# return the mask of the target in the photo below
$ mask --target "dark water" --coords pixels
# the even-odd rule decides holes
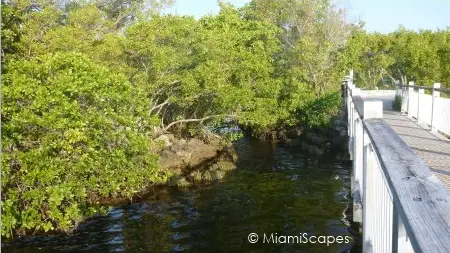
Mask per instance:
[[[350,224],[346,215],[351,202],[349,198],[350,176],[350,164],[335,161],[330,157],[323,158],[319,161],[301,152],[299,148],[280,145],[276,146],[244,139],[239,141],[235,145],[239,155],[238,169],[226,175],[223,181],[206,186],[181,190],[170,188],[155,190],[155,194],[141,202],[113,209],[107,216],[92,219],[82,225],[72,236],[49,236],[16,240],[13,245],[4,245],[1,252],[173,252],[359,252],[355,237],[351,233]],[[269,238],[271,233],[278,236],[297,236],[301,233],[319,236],[351,236],[351,243],[336,243],[328,245],[317,243],[263,243],[264,232]],[[251,232],[259,235],[259,242],[252,244],[248,242],[248,236]]]

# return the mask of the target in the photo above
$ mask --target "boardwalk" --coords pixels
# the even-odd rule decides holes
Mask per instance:
[[[419,123],[415,120],[392,110],[392,102],[395,96],[383,95],[385,96],[365,95],[364,100],[383,100],[384,113],[383,118],[404,141],[409,145],[430,168],[446,187],[450,191],[450,140],[439,134],[432,133],[429,126]]]
[[[392,110],[393,95],[403,93],[402,109],[412,115],[432,124],[434,128],[449,134],[449,118],[446,109],[450,100],[446,98],[440,99],[436,89],[432,88],[432,96],[424,94],[422,86],[395,91],[361,90],[354,86],[351,73],[345,84],[345,100],[347,109],[349,129],[349,152],[353,162],[352,177],[353,221],[362,223],[363,237],[363,252],[396,252],[407,253],[411,252],[450,253],[450,141],[442,136],[432,133],[428,127],[417,122],[413,119]],[[413,91],[418,88],[418,92]]]

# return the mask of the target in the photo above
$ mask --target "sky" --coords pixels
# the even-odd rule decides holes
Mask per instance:
[[[413,30],[426,29],[436,30],[437,29],[444,29],[450,26],[450,0],[336,0],[337,5],[348,10],[347,18],[351,23],[360,20],[365,22],[366,31],[386,33],[394,31],[401,25]],[[216,0],[175,0],[175,4],[164,12],[184,15],[192,15],[198,17],[208,14],[214,14],[218,12],[219,8]],[[229,0],[230,3],[239,7],[246,4],[249,0]]]

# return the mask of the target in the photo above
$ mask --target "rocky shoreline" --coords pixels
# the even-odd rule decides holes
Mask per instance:
[[[158,138],[163,144],[163,148],[157,153],[160,155],[159,166],[161,170],[167,171],[172,175],[166,185],[176,187],[187,187],[205,184],[222,179],[229,172],[235,169],[238,157],[232,145],[230,144],[224,145],[219,137],[215,136],[209,136],[206,141],[194,137],[188,140],[178,138],[169,133]],[[328,154],[333,154],[334,159],[345,161],[349,159],[347,149],[348,151],[347,123],[343,109],[333,120],[332,126],[321,129],[309,129],[293,128],[281,131],[275,131],[270,133],[271,138],[265,138],[265,141],[284,143],[293,147],[297,147],[313,156],[322,157]]]
[[[224,145],[219,137],[211,136],[207,140],[203,140],[196,138],[192,138],[188,140],[177,138],[170,134],[166,134],[158,138],[164,145],[163,149],[159,152],[160,157],[159,164],[159,168],[164,171],[168,171],[172,175],[167,183],[169,186],[186,187],[207,183],[222,179],[226,173],[236,168],[235,163],[237,160],[237,156],[232,145]]]
[[[344,109],[339,111],[338,115],[334,116],[332,120],[332,124],[328,127],[318,128],[296,127],[279,131],[268,133],[260,139],[285,143],[294,147],[298,147],[302,150],[307,152],[313,156],[320,157],[331,153],[336,154],[338,160],[349,160],[348,151],[348,145],[347,122]]]

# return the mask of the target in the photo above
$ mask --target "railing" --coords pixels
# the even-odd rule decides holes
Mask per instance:
[[[450,95],[450,89],[440,88],[440,83],[435,83],[432,87],[426,86],[418,86],[413,84],[415,83],[410,81],[408,85],[398,85],[397,94],[402,97],[402,102],[401,111],[408,114],[408,116],[415,118],[419,122],[425,123],[430,126],[432,131],[438,131],[446,135],[450,136],[450,99],[439,96],[442,91]],[[425,94],[425,90],[429,90],[431,94]]]
[[[383,119],[383,106],[382,101],[364,101],[360,95],[360,90],[353,85],[352,73],[344,82],[343,93],[346,101],[348,121],[349,147],[350,156],[353,161],[352,184],[352,193],[354,200],[354,221],[362,222],[363,230],[363,252],[384,253],[399,252],[397,253],[418,252],[431,253],[450,252],[450,197],[442,184],[419,157],[414,152],[386,123]]]

